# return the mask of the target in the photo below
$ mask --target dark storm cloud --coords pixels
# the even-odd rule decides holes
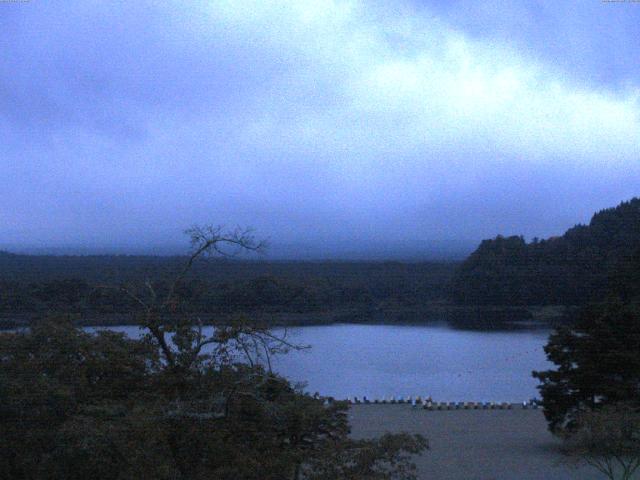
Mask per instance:
[[[422,3],[337,1],[233,2],[32,2],[0,4],[0,173],[4,181],[0,244],[29,247],[137,248],[180,244],[181,230],[194,223],[252,224],[261,236],[270,237],[278,255],[287,244],[312,254],[365,250],[422,252],[448,241],[473,242],[502,232],[544,236],[558,233],[600,208],[638,193],[640,137],[638,65],[629,35],[637,34],[637,4],[618,5],[584,2],[572,16],[566,5],[493,2],[481,8],[460,1],[457,8]],[[613,10],[627,8],[627,17]]]

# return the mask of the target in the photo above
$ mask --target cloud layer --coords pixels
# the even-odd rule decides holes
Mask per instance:
[[[451,241],[471,242],[503,232],[542,236],[558,233],[593,212],[638,193],[640,138],[640,86],[629,78],[630,67],[595,79],[582,64],[571,65],[571,50],[593,59],[599,52],[588,53],[604,34],[592,27],[602,20],[591,6],[569,24],[559,6],[555,17],[547,5],[540,32],[508,36],[507,32],[537,16],[517,3],[470,13],[402,2],[259,0],[212,2],[129,2],[116,4],[96,2],[35,2],[0,5],[0,44],[7,55],[0,59],[0,175],[6,179],[0,216],[0,244],[31,246],[140,247],[178,244],[181,230],[194,223],[251,224],[284,255],[284,244],[325,256],[347,251],[423,252]],[[560,16],[564,30],[584,44],[550,58],[548,49],[535,49],[544,36],[555,39]],[[480,18],[487,31],[479,30],[472,18]],[[620,14],[606,13],[611,22]]]

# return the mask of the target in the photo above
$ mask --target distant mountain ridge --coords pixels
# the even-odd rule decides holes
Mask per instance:
[[[635,197],[612,208],[604,209],[594,214],[588,225],[576,225],[561,236],[527,243],[522,236],[498,237],[491,240],[484,240],[479,246],[458,268],[452,282],[452,296],[456,303],[466,305],[546,305],[550,304],[581,305],[611,294],[628,297],[640,293],[640,274],[636,273],[640,266],[640,198]]]

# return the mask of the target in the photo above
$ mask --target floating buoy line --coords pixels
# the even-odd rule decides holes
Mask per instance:
[[[346,401],[351,405],[384,404],[405,404],[410,405],[414,408],[418,408],[432,411],[437,410],[504,410],[513,409],[518,407],[524,409],[538,409],[541,405],[540,400],[533,398],[520,403],[500,402],[476,402],[472,401],[464,402],[434,402],[430,396],[424,397],[419,396],[413,397],[393,397],[377,399],[370,399],[365,396],[361,398],[357,397],[349,397]],[[326,397],[324,400],[327,405],[337,400],[331,397]]]

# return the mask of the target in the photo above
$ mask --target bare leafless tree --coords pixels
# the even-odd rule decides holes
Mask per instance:
[[[142,285],[101,286],[104,288],[117,288],[138,306],[138,324],[148,332],[148,338],[157,345],[167,368],[189,369],[204,359],[216,358],[221,361],[230,361],[239,354],[252,366],[259,362],[265,365],[267,371],[271,371],[271,358],[272,354],[285,353],[291,349],[304,348],[288,341],[286,337],[286,329],[282,335],[275,336],[268,328],[256,325],[244,317],[238,317],[230,324],[221,326],[208,336],[204,332],[202,320],[198,317],[188,317],[177,312],[180,299],[177,293],[178,287],[192,270],[196,262],[206,257],[214,256],[223,257],[234,257],[244,252],[264,252],[267,243],[256,239],[251,229],[241,229],[227,230],[219,226],[194,226],[184,232],[189,236],[191,247],[190,252],[184,263],[170,280],[164,293],[160,294],[150,278],[145,279]],[[204,347],[209,347],[214,354],[203,355]]]
[[[250,229],[225,230],[221,227],[205,226],[194,226],[185,232],[190,238],[191,250],[183,264],[170,279],[162,294],[149,277],[139,284],[103,288],[117,288],[138,306],[138,323],[147,333],[142,337],[160,352],[160,368],[183,375],[212,368],[219,370],[232,369],[234,373],[228,381],[214,390],[202,392],[200,396],[194,396],[193,391],[183,397],[178,393],[167,412],[166,416],[205,419],[225,418],[233,401],[238,398],[249,397],[259,400],[260,393],[268,381],[277,381],[272,372],[272,356],[308,347],[289,342],[286,329],[276,335],[266,326],[256,324],[243,316],[237,316],[222,324],[217,323],[209,334],[205,334],[204,323],[199,317],[182,313],[178,307],[181,302],[177,287],[185,280],[199,260],[211,256],[234,257],[244,252],[262,252],[266,247],[266,242],[256,240]]]

